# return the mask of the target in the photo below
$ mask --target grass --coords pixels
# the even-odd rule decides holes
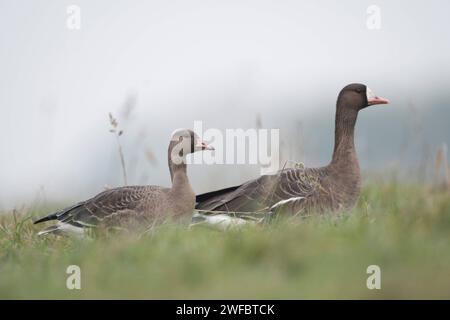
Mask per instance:
[[[284,218],[264,226],[254,226],[223,232],[202,228],[189,229],[182,225],[166,224],[143,236],[129,235],[104,235],[94,240],[79,240],[53,236],[39,237],[35,234],[42,226],[32,226],[31,216],[42,216],[47,210],[36,208],[14,214],[10,212],[0,215],[0,299],[44,298],[79,299],[123,298],[128,299],[212,299],[216,298],[235,299],[247,298],[288,299],[333,298],[403,299],[416,298],[450,298],[450,192],[441,190],[436,192],[417,184],[378,181],[365,186],[357,207],[351,212],[341,215],[316,216],[304,219]],[[81,267],[81,290],[67,290],[66,285],[66,267],[74,264]],[[381,290],[368,290],[366,286],[366,267],[375,264],[381,267]]]

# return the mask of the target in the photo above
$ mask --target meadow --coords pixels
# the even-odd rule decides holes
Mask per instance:
[[[7,299],[198,299],[379,299],[450,298],[450,192],[444,188],[438,188],[416,182],[408,182],[390,179],[371,179],[365,184],[357,206],[351,212],[303,217],[280,217],[269,223],[222,232],[199,226],[190,229],[183,223],[167,223],[141,235],[119,234],[101,234],[90,240],[53,236],[39,237],[36,232],[44,226],[34,226],[31,221],[55,208],[40,205],[0,214],[0,299]],[[68,265],[78,265],[81,270],[81,289],[68,290],[66,286]],[[381,289],[369,290],[366,285],[368,265],[378,265],[381,270]]]

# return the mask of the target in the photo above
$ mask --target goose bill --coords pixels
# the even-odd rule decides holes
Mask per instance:
[[[367,88],[366,91],[367,98],[368,104],[369,106],[373,105],[382,104],[387,104],[390,102],[389,100],[375,95],[370,88]]]
[[[196,149],[199,150],[215,150],[214,147],[213,147],[205,142],[201,141],[203,142],[199,142],[196,146]]]
[[[377,96],[369,100],[368,101],[368,105],[387,104],[389,104],[390,101],[387,99],[381,97],[377,97]]]

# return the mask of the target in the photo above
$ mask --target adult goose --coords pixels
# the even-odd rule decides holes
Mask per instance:
[[[104,191],[92,198],[46,216],[34,222],[35,224],[51,220],[58,220],[58,223],[39,232],[39,234],[56,233],[67,231],[83,234],[86,228],[97,227],[116,227],[130,229],[145,227],[159,219],[176,218],[184,216],[191,216],[195,205],[195,194],[190,185],[186,171],[186,155],[203,150],[215,150],[203,141],[191,130],[179,129],[172,134],[168,149],[168,163],[172,182],[172,186],[168,188],[157,186],[127,186],[115,188]]]
[[[354,83],[348,85],[342,89],[337,98],[335,126],[335,139],[334,150],[331,162],[326,166],[318,168],[299,168],[282,170],[274,175],[265,175],[237,186],[196,196],[197,203],[196,208],[200,210],[230,212],[253,212],[263,210],[274,212],[285,212],[289,214],[302,214],[313,211],[348,209],[354,206],[360,193],[361,178],[360,169],[354,143],[354,129],[359,111],[371,105],[388,104],[389,100],[376,96],[366,85]],[[204,217],[197,215],[193,222],[201,222]]]

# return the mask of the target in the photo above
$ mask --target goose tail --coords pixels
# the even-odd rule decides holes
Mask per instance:
[[[56,213],[52,213],[48,215],[33,222],[33,224],[36,224],[52,220],[56,220],[58,217],[57,218],[57,213],[55,212]]]

